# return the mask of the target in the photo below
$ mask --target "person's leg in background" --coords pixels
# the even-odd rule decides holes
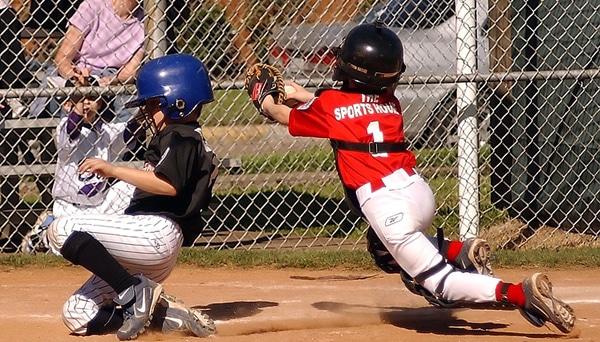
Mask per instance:
[[[35,98],[31,103],[28,118],[51,118],[49,117],[61,118],[68,115],[67,111],[63,108],[62,104],[65,98],[61,97],[40,97]],[[45,68],[45,75],[41,81],[40,88],[60,88],[66,86],[66,80],[59,76],[56,68],[52,65]]]
[[[0,89],[15,89],[24,88],[34,80],[33,76],[26,67],[26,61],[22,44],[21,45],[20,36],[23,29],[23,25],[19,20],[16,11],[9,6],[4,8],[0,8]],[[4,102],[11,110],[12,118],[22,117],[28,109],[18,98],[7,98]]]

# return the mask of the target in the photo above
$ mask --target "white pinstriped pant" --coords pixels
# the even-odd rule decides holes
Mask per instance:
[[[132,274],[141,274],[157,282],[162,282],[168,277],[175,266],[183,240],[180,228],[173,220],[164,217],[153,215],[80,215],[66,217],[55,220],[49,228],[48,235],[50,248],[54,254],[60,255],[60,251],[65,241],[72,232],[77,231],[87,232],[104,245],[111,255]],[[93,274],[66,302],[63,307],[63,321],[73,334],[85,335],[87,328],[87,323],[95,317],[101,308],[114,305],[112,301],[116,294],[108,284]]]

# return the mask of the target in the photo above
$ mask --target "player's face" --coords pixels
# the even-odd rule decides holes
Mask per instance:
[[[79,113],[83,116],[85,121],[90,124],[94,122],[99,112],[102,105],[102,99],[98,97],[82,97],[75,105],[74,110]]]
[[[147,121],[150,127],[154,132],[159,131],[163,129],[165,125],[165,116],[162,112],[160,105],[160,99],[150,99],[141,109],[144,114]]]

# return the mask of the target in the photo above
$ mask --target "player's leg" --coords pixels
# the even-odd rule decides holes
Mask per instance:
[[[487,275],[493,275],[490,260],[491,254],[489,245],[485,240],[476,238],[470,239],[463,242],[457,241],[451,241],[446,239],[440,244],[437,237],[430,236],[426,236],[430,243],[435,246],[451,265],[462,271]],[[367,242],[368,250],[378,266],[387,273],[402,273],[400,267],[371,227],[367,232]],[[455,250],[452,250],[454,246]]]
[[[151,314],[162,290],[161,285],[142,275],[134,275],[126,270],[129,266],[117,260],[115,256],[137,256],[139,262],[141,254],[134,254],[139,250],[153,250],[156,254],[156,246],[160,246],[164,236],[154,240],[152,235],[146,234],[139,230],[139,222],[127,215],[115,216],[78,216],[68,217],[57,220],[51,225],[48,235],[51,249],[56,253],[62,254],[67,260],[84,267],[107,282],[118,294],[114,299],[115,303],[123,306],[125,319],[124,323],[117,333],[119,339],[132,339],[145,330],[151,318]],[[148,265],[159,264],[156,258],[148,257]],[[157,269],[157,273],[165,273],[165,269]]]
[[[165,279],[172,270],[181,247],[182,239],[180,229],[175,222],[167,218],[154,215],[88,215],[84,216],[71,216],[56,220],[51,226],[49,235],[53,252],[59,255],[66,241],[74,232],[86,232],[101,244],[107,251],[114,258],[123,266],[134,273],[141,273],[157,281]]]
[[[110,255],[101,243],[86,232],[80,231],[74,231],[65,241],[60,251],[65,258],[73,263],[84,267],[107,282],[118,295],[112,300],[122,307],[124,320],[122,325],[117,332],[117,336],[120,340],[135,339],[138,334],[143,332],[150,321],[152,312],[162,290],[162,286],[142,275],[134,275],[130,273]]]
[[[74,293],[68,298],[63,307],[63,322],[73,334],[84,336],[114,333],[122,326],[124,320],[122,308],[117,308],[113,300],[116,294],[110,285],[97,276],[93,275]],[[150,328],[163,333],[175,333],[201,337],[207,337],[216,333],[216,326],[210,317],[198,310],[187,307],[184,303],[173,296],[162,294],[154,311]]]
[[[516,305],[526,312],[544,322],[549,321],[563,331],[572,328],[574,319],[571,308],[561,301],[553,297],[549,281],[545,283],[543,276],[518,284],[504,283],[499,279],[484,275],[461,272],[448,264],[438,250],[422,232],[430,225],[433,217],[434,196],[425,181],[415,179],[411,186],[387,187],[374,194],[357,193],[362,210],[377,235],[399,265],[419,284],[431,293],[449,302],[460,301],[479,303],[504,301]],[[545,290],[534,291],[540,288]]]
[[[112,287],[99,277],[94,275],[66,301],[63,312],[65,323],[73,333],[83,335],[91,335],[115,332],[123,323],[123,311],[115,307],[114,299],[116,294]],[[179,301],[175,302],[172,296],[160,296],[165,298],[160,299],[156,306],[152,320],[153,325],[159,324],[162,332],[169,332],[176,331],[180,333],[187,333],[197,336],[203,336],[214,334],[214,323],[206,316],[196,310],[188,309]],[[138,267],[134,273],[140,273],[157,282],[161,282],[165,280],[174,266],[176,258],[159,267],[155,262],[153,267],[144,266]],[[176,241],[178,236],[174,235],[170,238]],[[176,326],[177,321],[182,323]]]
[[[116,294],[110,285],[96,275],[92,275],[80,288],[69,297],[63,306],[63,321],[67,327],[73,334],[80,335],[92,335],[110,333],[116,332],[123,323],[123,313],[121,309],[117,309],[113,299]]]

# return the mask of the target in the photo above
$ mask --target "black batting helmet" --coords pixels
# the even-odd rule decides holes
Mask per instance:
[[[337,51],[337,59],[333,77],[333,81],[342,81],[351,79],[371,87],[384,88],[396,83],[405,69],[402,43],[396,34],[381,23],[377,22],[373,24],[361,24],[350,31]]]

